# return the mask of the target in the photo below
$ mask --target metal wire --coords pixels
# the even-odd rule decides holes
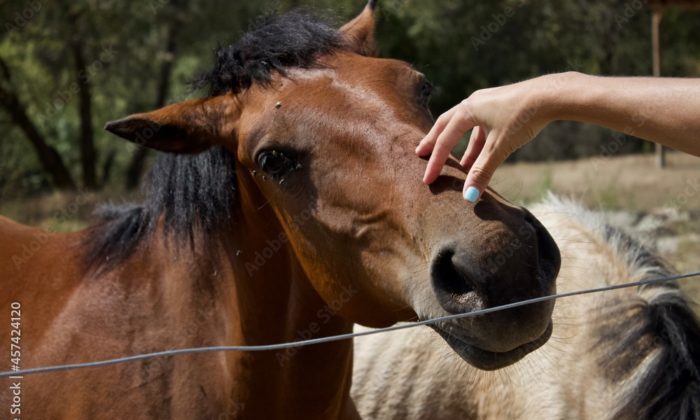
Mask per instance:
[[[175,349],[90,362],[55,365],[17,370],[0,372],[0,377],[21,377],[27,375],[108,366],[118,364],[179,355],[215,352],[244,351],[253,352],[282,350],[326,343],[352,339],[358,337],[390,332],[464,318],[473,317],[533,304],[558,299],[581,295],[591,294],[620,289],[661,283],[700,276],[700,271],[621,284],[562,293],[535,298],[475,311],[438,317],[425,320],[378,329],[317,338],[276,344],[245,346],[215,346]]]

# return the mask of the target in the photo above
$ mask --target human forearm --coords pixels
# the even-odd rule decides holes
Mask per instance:
[[[428,185],[438,177],[452,149],[466,131],[472,130],[468,147],[459,163],[469,171],[465,184],[464,196],[467,201],[476,202],[498,166],[518,148],[535,138],[540,131],[552,121],[567,120],[591,123],[626,133],[700,156],[700,79],[624,78],[598,77],[570,72],[544,76],[510,85],[476,91],[466,99],[440,116],[431,130],[418,145],[416,153],[421,156],[431,154],[423,179]]]
[[[700,157],[700,79],[655,78],[641,77],[604,77],[590,76],[578,73],[568,73],[552,77],[559,77],[556,89],[551,90],[557,97],[547,100],[552,120],[568,120],[592,123],[662,144]]]

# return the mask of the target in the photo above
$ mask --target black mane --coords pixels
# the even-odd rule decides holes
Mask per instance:
[[[144,203],[137,205],[109,206],[101,210],[101,223],[94,227],[87,240],[86,264],[91,266],[109,269],[130,256],[142,240],[152,233],[158,221],[163,220],[166,235],[178,241],[193,244],[195,229],[209,239],[226,223],[230,222],[236,197],[235,158],[222,148],[214,148],[197,155],[160,154],[150,172],[145,188],[146,197]],[[235,44],[217,50],[214,68],[194,81],[195,88],[206,88],[212,97],[230,92],[237,93],[256,84],[268,86],[274,71],[285,75],[286,69],[294,67],[307,68],[314,66],[318,57],[344,47],[339,33],[329,25],[305,12],[295,11],[283,15],[264,18]]]
[[[314,65],[318,56],[343,48],[344,44],[338,31],[304,11],[294,11],[280,16],[263,17],[259,22],[256,29],[243,35],[237,43],[217,50],[215,57],[215,67],[195,80],[194,85],[198,88],[208,88],[210,95],[219,95],[228,92],[237,93],[248,88],[254,83],[268,85],[273,71],[285,75],[285,68],[296,67],[308,68]]]
[[[650,298],[628,299],[614,303],[610,301],[606,303],[607,308],[601,312],[598,341],[592,350],[601,348],[602,352],[598,357],[599,365],[610,381],[618,384],[641,369],[644,373],[634,384],[633,390],[619,400],[619,405],[611,418],[661,419],[665,420],[688,419],[700,419],[700,323],[691,306],[691,301],[683,294],[678,292],[677,283],[668,283],[644,286],[639,289],[656,289],[657,293],[649,293]],[[632,256],[629,266],[644,267],[648,271],[643,279],[652,279],[675,274],[664,261],[632,237],[610,226],[604,228],[604,236],[607,241],[618,241],[623,253]],[[645,359],[655,353],[653,360],[645,366]]]

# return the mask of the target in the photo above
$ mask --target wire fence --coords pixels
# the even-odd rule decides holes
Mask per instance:
[[[0,372],[0,378],[24,376],[34,374],[93,368],[146,360],[150,359],[192,354],[235,351],[246,352],[275,351],[346,340],[366,336],[385,333],[459,319],[479,316],[524,306],[553,300],[640,286],[660,284],[677,280],[700,277],[700,271],[693,272],[601,287],[574,291],[539,297],[470,312],[443,316],[384,328],[282,343],[264,345],[242,346],[211,346],[175,349],[82,363],[62,364]]]

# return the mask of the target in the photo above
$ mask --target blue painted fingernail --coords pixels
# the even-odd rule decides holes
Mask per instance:
[[[475,203],[478,199],[480,195],[480,191],[475,187],[471,186],[464,192],[464,199],[472,203]]]

